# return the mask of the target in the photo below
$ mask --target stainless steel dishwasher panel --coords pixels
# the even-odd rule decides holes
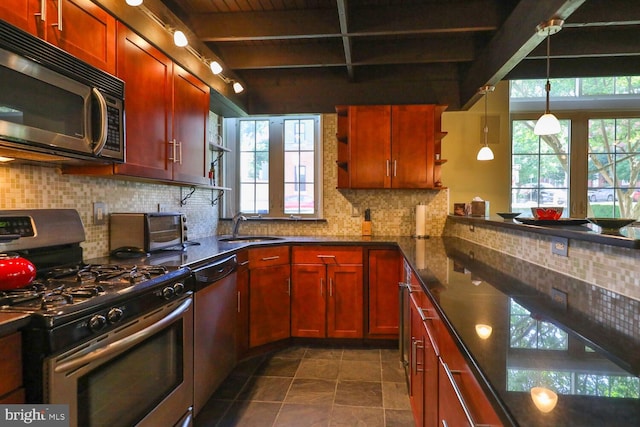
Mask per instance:
[[[195,305],[194,312],[194,416],[196,416],[217,388],[233,369],[236,362],[236,350],[235,345],[237,302],[236,277],[237,260],[235,255],[198,268],[194,269],[194,275],[196,290],[194,298]]]

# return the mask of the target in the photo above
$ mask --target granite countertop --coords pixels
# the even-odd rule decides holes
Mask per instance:
[[[0,312],[0,336],[8,335],[19,330],[28,324],[30,318],[29,314],[19,313],[10,313]]]
[[[101,261],[196,267],[246,248],[285,244],[363,245],[399,247],[435,303],[449,329],[457,339],[460,348],[496,406],[513,425],[528,426],[610,426],[637,425],[640,415],[640,302],[473,243],[455,238],[435,238],[419,239],[389,236],[369,237],[349,236],[304,237],[284,236],[279,240],[257,243],[224,243],[213,237],[198,240],[181,251],[166,251],[136,260],[117,260],[106,258]],[[552,412],[543,415],[532,403],[528,390],[536,385],[545,385],[559,392],[558,404]],[[476,323],[490,324],[493,328],[491,337],[483,341],[475,332]],[[568,306],[553,302],[552,287],[567,293]],[[520,223],[506,226],[521,227]]]
[[[484,380],[496,406],[502,407],[508,421],[520,426],[614,426],[639,425],[640,415],[640,302],[463,240],[455,238],[433,238],[422,240],[402,240],[399,244],[437,306],[478,376]],[[546,415],[533,405],[529,392],[530,387],[542,385],[557,391],[559,396],[557,407]],[[481,339],[475,331],[475,324],[487,324],[493,328],[489,339]],[[554,300],[552,288],[566,291],[568,306]]]
[[[526,219],[526,224],[521,222],[516,218],[512,220],[505,220],[500,217],[475,217],[467,216],[449,215],[448,220],[465,223],[472,225],[484,225],[507,229],[524,231],[541,234],[568,238],[590,242],[634,249],[640,249],[640,227],[631,225],[620,230],[620,235],[602,234],[597,226],[589,223],[585,219],[579,219],[563,218],[557,221],[535,221],[530,218]],[[585,221],[585,223],[580,224],[581,221]]]

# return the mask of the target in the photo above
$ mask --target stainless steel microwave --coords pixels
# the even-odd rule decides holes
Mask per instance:
[[[123,162],[125,158],[124,105],[124,82],[117,78],[82,61],[54,46],[5,22],[0,19],[0,156],[37,160],[39,156],[21,156],[21,153],[38,153],[47,161],[46,155],[109,162]]]
[[[142,250],[146,252],[151,252],[183,245],[185,240],[185,216],[180,213],[158,212],[160,213],[111,213],[110,218],[110,251],[114,252],[125,248]]]

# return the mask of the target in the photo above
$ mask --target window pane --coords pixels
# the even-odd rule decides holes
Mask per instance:
[[[569,194],[569,142],[570,123],[567,119],[561,121],[562,130],[561,134],[539,137],[533,133],[534,121],[528,120],[514,120],[512,124],[513,133],[512,148],[512,160],[511,211],[520,212],[530,215],[530,207],[539,206],[568,206]],[[564,218],[568,216],[568,208],[563,213]]]
[[[589,132],[589,149],[587,162],[588,172],[588,199],[590,206],[590,215],[596,217],[619,217],[640,218],[640,209],[638,205],[640,181],[640,118],[603,119],[595,118],[589,120],[588,126]]]
[[[242,120],[239,127],[240,149],[240,169],[239,173],[240,181],[240,211],[246,213],[268,213],[269,154],[269,120]]]
[[[285,184],[285,195],[284,212],[287,214],[313,214],[315,209],[315,204],[313,196],[314,189],[314,185],[306,185],[306,191],[301,193],[295,190],[295,184]]]
[[[315,170],[315,122],[310,119],[286,119],[284,123],[284,150],[284,214],[313,214],[315,210],[315,190],[314,182]]]

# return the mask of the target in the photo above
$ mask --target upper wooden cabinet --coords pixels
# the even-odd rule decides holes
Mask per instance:
[[[0,4],[0,18],[53,44],[73,55],[111,74],[115,74],[116,64],[116,19],[99,6],[89,0],[3,0]]]
[[[338,143],[338,188],[381,188],[441,188],[440,173],[440,165],[444,163],[440,151],[441,146],[440,141],[447,134],[441,131],[441,115],[447,106],[433,105],[372,105],[368,106],[340,106],[336,108],[338,119],[337,139]]]
[[[66,167],[64,172],[99,175],[114,175],[200,185],[209,185],[207,165],[206,141],[209,106],[209,87],[176,64],[167,56],[123,24],[118,23],[118,43],[117,74],[126,84],[126,146],[125,163],[113,165]]]

